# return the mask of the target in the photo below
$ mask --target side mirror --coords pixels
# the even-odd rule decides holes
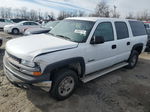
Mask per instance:
[[[101,44],[105,42],[104,38],[101,36],[94,36],[91,41],[90,44]]]

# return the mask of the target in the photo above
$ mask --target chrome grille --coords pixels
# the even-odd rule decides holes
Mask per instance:
[[[17,61],[15,62],[21,63],[21,59],[16,57],[12,55],[7,52],[8,57],[12,60]]]

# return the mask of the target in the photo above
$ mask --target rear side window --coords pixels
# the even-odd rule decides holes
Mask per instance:
[[[31,22],[30,21],[30,25],[39,25],[37,23]]]
[[[115,22],[115,26],[117,35],[117,39],[124,39],[129,37],[129,36],[128,28],[125,22]]]
[[[97,36],[102,37],[100,36],[104,37],[105,42],[109,41],[113,41],[114,40],[114,36],[112,24],[109,22],[102,22],[104,23],[100,23],[97,27],[95,31],[94,36]]]
[[[30,22],[24,22],[23,25],[30,25]]]
[[[146,35],[146,30],[144,25],[145,24],[139,21],[129,21],[129,23],[131,27],[133,35],[133,36],[137,36]]]

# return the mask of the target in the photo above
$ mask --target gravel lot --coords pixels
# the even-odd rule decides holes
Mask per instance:
[[[8,82],[3,73],[2,66],[2,60],[4,52],[4,45],[0,50],[0,112],[150,112],[150,54],[143,53],[140,57],[140,59],[136,68],[132,70],[128,70],[124,68],[118,70],[108,74],[90,82],[85,84],[81,84],[80,86],[72,96],[68,99],[64,101],[58,102],[53,99],[46,93],[42,91],[30,90],[25,90],[18,88],[15,87]],[[9,38],[10,39],[15,37],[11,35],[7,35],[2,32],[0,32],[0,37],[4,37],[6,42]]]

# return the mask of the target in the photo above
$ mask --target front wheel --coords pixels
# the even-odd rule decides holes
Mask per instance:
[[[19,30],[16,28],[15,27],[12,31],[12,33],[16,35],[19,34]]]
[[[72,95],[72,94],[74,91],[76,87],[78,82],[78,78],[76,72],[72,71],[74,70],[66,69],[62,69],[64,70],[61,70],[55,74],[53,75],[55,75],[54,78],[51,91],[50,92],[52,96],[53,97],[57,100],[63,100],[67,98]]]
[[[136,51],[133,51],[131,54],[129,59],[128,60],[129,65],[128,63],[127,67],[129,69],[131,69],[135,67],[137,63],[139,55],[140,54]]]

